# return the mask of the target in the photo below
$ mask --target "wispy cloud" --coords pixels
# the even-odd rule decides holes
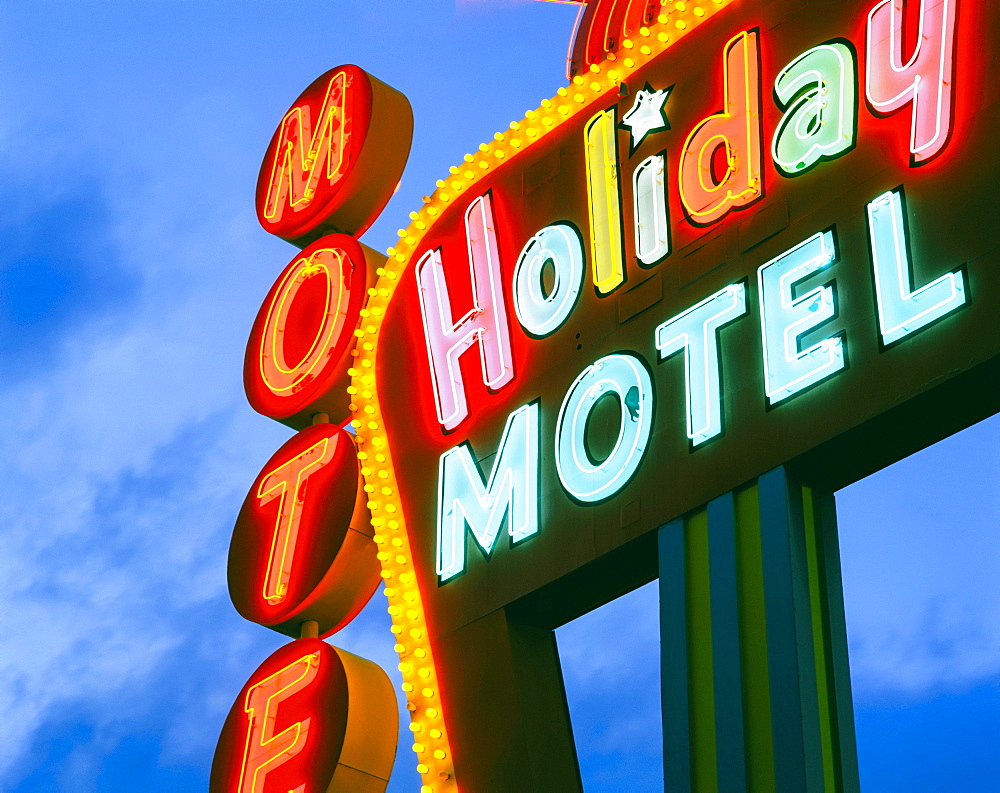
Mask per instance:
[[[12,179],[30,169],[40,185],[59,185],[58,196],[31,195],[36,211],[20,218],[22,280],[29,282],[40,257],[48,257],[36,289],[64,295],[65,313],[52,304],[39,306],[39,329],[16,339],[17,376],[0,380],[5,497],[0,505],[0,566],[7,606],[0,613],[0,696],[8,710],[0,726],[0,781],[30,772],[30,749],[70,712],[82,713],[105,730],[93,740],[113,745],[140,713],[176,735],[198,733],[197,743],[174,742],[174,750],[210,751],[224,711],[221,682],[229,679],[232,695],[279,637],[243,623],[228,604],[224,558],[234,515],[258,467],[290,432],[249,410],[241,394],[240,375],[244,337],[262,293],[293,249],[256,232],[247,204],[193,202],[206,172],[221,180],[234,165],[224,130],[206,129],[202,120],[209,105],[224,106],[224,97],[196,98],[158,134],[188,143],[182,150],[164,148],[159,163],[144,158],[145,147],[115,146],[116,168],[71,170],[22,149],[6,163]],[[178,703],[177,686],[199,689],[187,707]],[[100,163],[111,155],[95,141],[90,162]],[[148,710],[155,702],[175,703],[158,714]]]
[[[1000,513],[1000,417],[994,417],[838,494],[839,517],[852,671],[856,691],[862,696],[894,692],[917,698],[942,689],[966,689],[1000,673],[1000,554],[996,536],[996,515]]]

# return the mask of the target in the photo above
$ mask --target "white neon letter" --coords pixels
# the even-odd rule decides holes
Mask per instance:
[[[655,341],[661,361],[679,352],[684,352],[687,414],[687,435],[694,447],[722,434],[721,373],[719,356],[718,335],[720,328],[747,314],[745,287],[741,282],[723,289],[657,327],[655,333]]]
[[[836,259],[835,243],[832,230],[816,234],[760,267],[758,273],[765,388],[769,404],[774,405],[798,393],[844,368],[846,364],[843,341],[839,336],[829,337],[801,351],[800,338],[836,315],[835,294],[830,285],[821,286],[795,297],[794,286],[812,274],[831,265]]]
[[[665,173],[666,167],[664,154],[657,154],[644,159],[636,168],[633,175],[633,190],[636,256],[640,263],[647,266],[656,264],[670,253],[669,222],[667,202]]]
[[[879,322],[883,345],[887,346],[923,328],[964,305],[967,299],[963,272],[959,270],[948,273],[913,291],[909,257],[906,242],[906,228],[903,210],[902,188],[882,194],[867,206],[868,213]]]
[[[953,52],[955,36],[957,0],[921,0],[920,17],[915,49],[907,62],[903,63],[903,5],[916,0],[882,0],[868,13],[867,44],[868,55],[866,89],[868,100],[875,110],[884,114],[892,114],[912,102],[912,113],[910,149],[913,163],[918,164],[934,157],[946,145],[950,131],[953,94]]]
[[[439,423],[446,429],[454,429],[469,413],[459,363],[460,356],[478,341],[481,358],[484,384],[493,391],[499,390],[514,378],[511,344],[506,309],[500,281],[500,264],[491,199],[488,193],[474,200],[465,214],[469,261],[472,276],[473,306],[457,323],[453,319],[440,250],[427,251],[417,263],[415,273]]]
[[[533,535],[538,531],[539,411],[537,402],[519,408],[509,415],[500,442],[493,467],[486,485],[468,443],[460,444],[446,452],[440,457],[437,518],[437,571],[443,583],[464,570],[466,561],[465,528],[469,528],[478,545],[487,556],[492,552],[506,516],[510,538],[516,543]]]
[[[513,294],[515,313],[525,330],[537,337],[548,336],[562,325],[574,308],[582,286],[585,255],[580,238],[573,227],[564,223],[557,223],[544,228],[531,238],[522,250],[513,274]],[[543,284],[543,268],[550,261],[554,274],[554,284],[547,295]]]
[[[614,495],[626,485],[642,461],[651,434],[654,405],[654,394],[651,378],[646,368],[636,356],[628,354],[613,354],[604,357],[586,368],[571,385],[561,406],[557,421],[555,443],[557,472],[563,486],[570,495],[583,502],[597,502]],[[587,419],[598,401],[607,394],[616,394],[619,401],[621,417],[618,438],[609,456],[601,462],[592,463],[586,447],[586,431]]]
[[[782,69],[775,81],[775,93],[779,105],[785,112],[774,135],[771,154],[779,171],[787,177],[803,173],[822,160],[836,158],[854,146],[857,109],[855,56],[851,47],[839,42],[830,42],[807,50]]]

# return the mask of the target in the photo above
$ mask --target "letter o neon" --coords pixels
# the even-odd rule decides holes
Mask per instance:
[[[248,400],[255,411],[299,429],[309,426],[313,413],[326,412],[336,416],[345,413],[348,405],[345,392],[348,356],[366,297],[369,276],[385,259],[348,236],[337,234],[321,238],[301,252],[288,264],[267,295],[254,322],[248,342],[244,366],[244,383]]]
[[[626,485],[642,461],[651,434],[654,408],[654,393],[651,377],[643,362],[635,355],[620,353],[606,356],[586,368],[571,385],[560,408],[555,435],[556,467],[561,484],[570,495],[582,502],[597,502],[613,496]],[[585,439],[587,419],[600,398],[609,393],[616,393],[621,404],[621,421],[615,446],[607,459],[595,464],[591,462],[586,452]]]
[[[584,275],[584,253],[581,239],[575,228],[568,223],[558,223],[543,228],[528,241],[521,252],[513,274],[513,295],[515,312],[522,327],[529,333],[538,337],[548,336],[560,327],[575,307],[581,288]],[[542,282],[543,268],[547,261],[552,261],[555,275],[554,284],[548,295],[544,293]]]

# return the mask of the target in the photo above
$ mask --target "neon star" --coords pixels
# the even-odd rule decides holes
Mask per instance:
[[[630,154],[634,152],[648,135],[654,132],[669,130],[670,126],[665,109],[665,105],[669,98],[674,86],[654,91],[648,82],[645,87],[637,92],[635,102],[632,107],[623,117],[620,126],[630,131],[631,137]]]

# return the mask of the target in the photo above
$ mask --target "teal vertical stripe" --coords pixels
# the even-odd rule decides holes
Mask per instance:
[[[690,736],[688,682],[687,614],[685,568],[684,521],[680,518],[660,528],[658,533],[661,669],[661,703],[663,734],[664,790],[670,793],[691,793]]]
[[[810,603],[807,554],[805,543],[801,490],[789,484],[783,467],[761,477],[759,481],[762,548],[765,584],[765,596],[776,779],[779,790],[820,791],[824,789],[822,754]]]
[[[806,791],[805,749],[800,721],[801,709],[789,537],[790,528],[787,481],[783,469],[777,469],[759,478],[759,496],[765,605],[776,787],[781,791]]]
[[[737,582],[736,540],[734,496],[730,493],[711,502],[707,508],[710,563],[711,606],[711,621],[715,699],[716,749],[719,791],[739,793],[747,789],[744,731],[743,703]]]
[[[788,607],[792,609],[795,623],[799,689],[801,712],[799,725],[803,735],[805,779],[807,791],[823,791],[825,786],[823,763],[823,749],[817,686],[817,674],[808,554],[802,487],[786,479],[789,557],[793,598]],[[809,518],[810,530],[814,530],[814,522]]]

